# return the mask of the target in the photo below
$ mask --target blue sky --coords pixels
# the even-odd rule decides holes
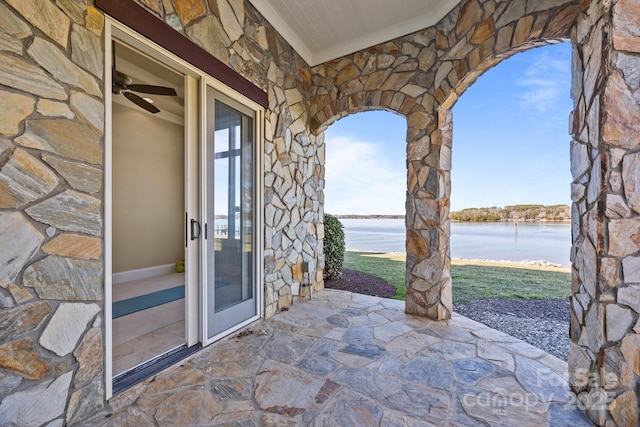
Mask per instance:
[[[471,207],[501,206],[530,203],[547,204],[570,204],[569,114],[573,107],[570,97],[571,71],[571,44],[564,43],[530,50],[513,56],[484,73],[461,97],[453,108],[454,132],[453,139],[451,208],[455,210]],[[325,133],[326,161],[325,212],[335,214],[403,214],[406,188],[406,122],[403,117],[389,112],[376,111],[350,115],[331,125]]]

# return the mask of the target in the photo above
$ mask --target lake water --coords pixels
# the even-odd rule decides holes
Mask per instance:
[[[528,223],[519,223],[517,228],[513,223],[451,223],[451,258],[504,260],[511,261],[545,261],[570,267],[571,229],[570,224]],[[403,219],[341,219],[345,232],[345,244],[347,249],[356,250],[384,252],[405,252],[405,228]]]

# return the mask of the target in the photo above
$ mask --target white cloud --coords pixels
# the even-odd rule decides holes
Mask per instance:
[[[571,71],[571,65],[569,59],[555,57],[547,51],[544,51],[531,58],[532,60],[523,77],[516,82],[525,89],[520,96],[520,104],[527,109],[533,109],[541,113],[551,110],[557,106],[558,102],[565,98],[570,97],[566,87],[570,87]]]
[[[354,140],[347,137],[337,136],[326,139],[325,212],[335,214],[403,214],[405,209],[406,179],[406,173],[402,164],[398,165],[391,164],[386,160],[389,156],[385,154],[385,149],[399,149],[398,146],[386,147],[382,144]]]

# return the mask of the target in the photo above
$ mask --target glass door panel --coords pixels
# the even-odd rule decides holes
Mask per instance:
[[[254,205],[253,118],[230,105],[231,100],[219,100],[221,96],[209,87],[207,96],[208,114],[210,119],[207,137],[207,230],[206,234],[207,258],[206,268],[207,304],[207,340],[256,314],[253,268],[254,259],[253,236]]]

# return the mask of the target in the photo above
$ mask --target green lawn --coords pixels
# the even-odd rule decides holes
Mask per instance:
[[[571,280],[570,273],[520,268],[468,265],[452,265],[451,269],[453,281],[453,302],[465,302],[482,299],[508,299],[513,298],[542,299],[558,297],[568,297],[570,293]],[[396,289],[396,295],[394,299],[404,300],[406,294],[405,283],[405,262],[401,260],[378,257],[373,257],[366,253],[349,251],[345,253],[344,267],[353,270],[363,272],[382,279],[393,285]]]
[[[406,295],[405,280],[405,262],[382,258],[367,256],[367,253],[347,251],[345,254],[343,267],[353,270],[362,272],[382,279],[394,286],[397,290],[394,299],[404,300]]]

